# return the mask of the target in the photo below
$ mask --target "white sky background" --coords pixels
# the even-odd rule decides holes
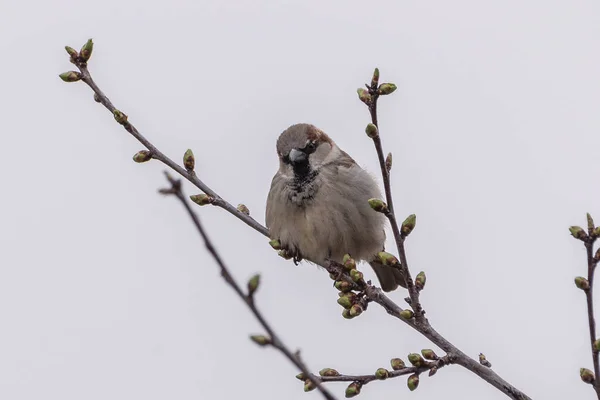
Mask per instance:
[[[399,218],[416,212],[419,224],[407,244],[412,273],[425,269],[429,281],[421,297],[432,325],[472,357],[483,351],[499,374],[535,399],[594,398],[593,390],[579,381],[579,367],[591,367],[584,295],[574,287],[573,276],[585,274],[584,246],[569,237],[568,225],[585,223],[585,211],[600,219],[598,150],[600,146],[600,1],[327,1],[182,1],[158,2],[105,0],[101,2],[0,0],[0,110],[2,205],[0,209],[0,397],[4,399],[317,399],[318,392],[304,393],[295,368],[274,350],[257,348],[246,337],[262,330],[222,280],[180,204],[155,192],[166,184],[158,161],[138,166],[130,157],[142,147],[114,121],[83,83],[63,84],[57,74],[73,68],[62,46],[79,47],[91,36],[96,46],[89,66],[98,84],[148,138],[178,162],[188,146],[195,151],[199,177],[234,205],[244,202],[259,221],[264,221],[264,204],[277,163],[274,146],[278,133],[295,122],[312,122],[328,133],[367,170],[378,173],[375,151],[363,132],[369,114],[354,92],[380,67],[383,81],[396,82],[398,91],[380,102],[380,122],[385,150],[394,152],[393,185]],[[312,371],[330,366],[348,374],[372,373],[379,367],[389,367],[389,359],[431,347],[427,340],[374,305],[358,319],[344,320],[328,275],[306,264],[297,268],[277,256],[263,237],[216,207],[197,209],[235,276],[243,282],[258,270],[263,276],[257,303],[288,345],[300,348]],[[359,398],[468,399],[504,399],[504,395],[457,365],[440,371],[434,378],[423,377],[418,391],[409,394],[404,378],[368,384]],[[342,399],[345,384],[334,384],[329,387]],[[402,304],[402,291],[391,295]],[[198,193],[186,184],[187,194]]]

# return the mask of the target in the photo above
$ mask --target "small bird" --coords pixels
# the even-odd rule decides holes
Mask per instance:
[[[279,162],[279,168],[272,181],[266,207],[266,222],[271,239],[279,240],[280,244],[298,260],[304,259],[317,264],[322,264],[328,259],[341,262],[345,254],[349,254],[357,261],[366,261],[370,263],[384,291],[392,291],[399,286],[406,287],[403,273],[398,269],[378,263],[376,254],[384,250],[385,234],[385,216],[371,208],[367,200],[381,197],[381,193],[374,178],[359,166],[348,154],[339,148],[329,136],[315,126],[303,123],[292,125],[279,136],[276,146]]]

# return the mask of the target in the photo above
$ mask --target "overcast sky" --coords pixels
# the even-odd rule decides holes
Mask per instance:
[[[63,84],[57,74],[73,68],[62,46],[80,47],[91,36],[96,44],[89,68],[100,87],[151,141],[178,162],[186,148],[194,149],[198,175],[230,203],[246,203],[254,217],[262,223],[267,193],[278,164],[274,144],[279,133],[294,122],[311,122],[325,131],[366,169],[378,173],[375,151],[363,132],[369,114],[354,92],[380,67],[382,80],[396,82],[398,91],[380,102],[380,122],[384,148],[394,153],[392,184],[399,218],[416,212],[419,223],[406,244],[412,272],[426,271],[429,280],[421,298],[432,325],[471,357],[485,352],[496,372],[535,399],[594,398],[593,390],[579,380],[579,367],[591,367],[584,294],[573,286],[573,277],[585,274],[584,247],[569,236],[568,225],[585,224],[586,211],[600,219],[600,51],[600,2],[591,0],[417,1],[132,1],[0,0],[0,108],[2,205],[0,213],[0,398],[13,400],[198,399],[318,399],[318,392],[304,393],[295,368],[276,351],[253,346],[247,335],[263,331],[223,281],[179,203],[156,193],[165,183],[160,163],[134,164],[130,157],[143,147],[117,124],[83,83]],[[433,345],[375,305],[354,321],[343,320],[328,274],[304,263],[298,267],[278,257],[263,237],[217,207],[196,208],[223,256],[241,283],[258,271],[263,275],[257,302],[289,347],[299,348],[312,371],[331,366],[346,374],[364,374],[389,365],[389,360]],[[363,389],[361,399],[504,399],[502,394],[463,368],[454,365],[422,379],[419,389],[409,394],[405,378],[372,383]],[[331,389],[342,399],[345,385],[331,384]],[[390,296],[401,304],[406,293],[397,291]],[[186,184],[187,194],[199,192]]]

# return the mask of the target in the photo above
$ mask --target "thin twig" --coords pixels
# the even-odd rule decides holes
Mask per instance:
[[[371,118],[371,123],[377,127],[377,134],[372,137],[376,150],[382,175],[386,197],[387,210],[385,214],[390,222],[404,274],[410,298],[410,305],[414,312],[414,318],[406,319],[400,316],[402,309],[393,302],[378,288],[368,284],[365,293],[368,299],[379,304],[391,315],[405,322],[423,335],[447,353],[455,362],[476,374],[513,399],[529,399],[529,397],[504,380],[489,368],[484,366],[461,351],[442,336],[433,328],[425,316],[419,297],[419,291],[414,284],[409,269],[404,243],[406,236],[401,233],[394,211],[393,198],[390,180],[390,172],[386,165],[381,139],[377,111],[377,102],[381,94],[379,83],[379,70],[376,69],[370,85],[366,84],[369,95],[361,99],[367,105]]]
[[[514,400],[530,400],[529,396],[519,390],[502,378],[490,368],[484,366],[464,353],[446,339],[439,333],[427,322],[425,324],[417,322],[416,319],[404,319],[400,315],[403,309],[386,296],[380,288],[368,284],[366,292],[367,298],[383,307],[387,313],[407,324],[420,333],[445,352],[451,357],[454,363],[462,366],[475,374]]]
[[[161,190],[162,193],[175,195],[180,201],[185,208],[202,238],[206,248],[219,266],[221,271],[221,275],[227,283],[233,288],[236,293],[244,302],[261,325],[266,330],[270,340],[269,345],[277,349],[297,367],[303,373],[305,377],[313,382],[326,399],[331,400],[335,400],[335,397],[320,383],[320,379],[312,375],[309,370],[303,362],[298,356],[288,349],[258,309],[251,294],[246,294],[233,277],[203,227],[196,213],[192,210],[181,189],[181,181],[171,177],[166,173],[167,178],[171,184],[171,188]]]
[[[224,209],[245,223],[252,228],[268,237],[268,230],[250,216],[240,211],[235,207],[223,199],[213,190],[197,177],[193,171],[188,171],[179,165],[163,153],[141,134],[134,125],[128,121],[124,121],[123,127],[143,145],[151,152],[153,158],[162,162],[205,193],[215,199],[210,203]],[[74,63],[79,69],[82,75],[81,80],[89,86],[95,94],[94,99],[110,111],[113,115],[117,109],[97,85],[90,74],[86,63]]]
[[[390,172],[386,166],[384,154],[380,135],[379,133],[372,138],[375,146],[383,181],[388,212],[385,213],[390,223],[394,237],[400,261],[410,298],[412,307],[418,320],[424,319],[424,313],[419,298],[419,292],[415,286],[409,268],[404,245],[405,237],[401,234],[394,210],[393,197],[391,189]],[[367,86],[370,96],[370,100],[367,105],[370,113],[372,123],[377,127],[377,131],[379,132],[377,109],[377,104],[380,94],[378,88],[378,79],[373,79],[372,84]]]
[[[427,361],[423,360],[424,365],[420,366],[405,367],[397,370],[387,371],[386,379],[389,379],[412,374],[420,374],[424,372],[434,370],[435,372],[443,367],[452,363],[452,361],[446,356],[434,361]],[[363,385],[379,379],[376,374],[360,375],[348,375],[341,374],[334,376],[321,376],[319,379],[323,382],[357,382]]]
[[[596,264],[593,259],[592,248],[592,244],[586,244],[588,263],[588,279],[590,287],[586,292],[586,299],[588,315],[588,321],[592,355],[595,378],[593,385],[599,400],[600,398],[600,385],[599,381],[600,373],[600,367],[598,351],[594,345],[596,338],[596,329],[593,305],[593,293],[594,273]]]
[[[593,304],[593,288],[595,271],[598,261],[594,256],[594,244],[597,238],[593,221],[591,216],[588,213],[588,235],[583,239],[586,250],[587,260],[587,279],[589,286],[587,290],[585,290],[587,307],[589,332],[590,336],[590,341],[594,370],[594,379],[592,385],[597,395],[598,399],[600,399],[600,372],[599,353],[594,344],[597,339],[596,334],[596,327]]]

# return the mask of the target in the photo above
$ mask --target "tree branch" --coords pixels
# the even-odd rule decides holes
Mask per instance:
[[[576,226],[569,227],[572,236],[583,242],[586,249],[587,263],[587,278],[581,277],[576,277],[575,282],[576,286],[585,292],[588,318],[588,325],[594,372],[584,368],[580,368],[580,375],[582,380],[586,383],[591,384],[595,391],[598,399],[600,400],[600,380],[599,356],[600,340],[596,336],[596,327],[593,304],[593,288],[595,272],[595,268],[600,260],[600,248],[594,255],[594,244],[600,235],[600,227],[596,228],[593,220],[589,212],[587,215],[587,235],[583,228]]]
[[[127,132],[128,132],[150,151],[152,158],[160,161],[169,167],[202,191],[213,198],[211,204],[222,208],[242,221],[252,228],[264,235],[268,237],[268,230],[250,216],[242,212],[219,196],[217,193],[196,176],[195,172],[186,170],[163,153],[139,132],[135,126],[128,121],[127,116],[117,109],[94,81],[87,67],[87,62],[76,57],[71,57],[71,61],[77,66],[81,74],[80,79],[90,87],[94,93],[94,100],[102,105],[112,113],[116,120],[120,114],[124,116],[119,122]]]
[[[597,395],[598,399],[600,399],[600,384],[599,380],[600,374],[599,353],[595,345],[596,337],[596,327],[593,304],[593,288],[595,268],[597,264],[597,260],[595,260],[593,253],[593,245],[595,238],[591,238],[585,243],[588,267],[588,276],[589,288],[586,292],[586,299],[588,315],[588,322],[592,355],[594,370],[594,374],[595,378],[593,384],[594,389]]]
[[[424,312],[419,299],[419,290],[415,287],[408,264],[404,243],[407,235],[403,234],[399,227],[394,210],[393,197],[390,178],[391,162],[388,164],[385,159],[379,129],[377,110],[378,99],[382,95],[387,95],[393,93],[397,87],[394,84],[386,83],[379,85],[379,70],[375,69],[372,80],[370,85],[366,85],[369,96],[363,100],[368,107],[371,118],[371,122],[376,128],[376,135],[371,135],[375,147],[379,163],[383,181],[387,206],[387,211],[385,214],[390,223],[394,237],[402,269],[404,273],[407,287],[411,301],[410,304],[415,313],[415,317],[419,320],[424,319]]]
[[[320,379],[312,375],[300,358],[298,353],[292,353],[285,345],[258,309],[254,301],[254,293],[258,287],[258,276],[253,284],[249,282],[248,293],[245,293],[233,277],[205,231],[196,213],[192,210],[181,189],[181,181],[173,178],[167,172],[165,174],[172,187],[166,189],[161,189],[160,192],[169,195],[173,195],[179,199],[190,217],[203,240],[206,248],[218,265],[221,271],[221,275],[229,286],[231,286],[236,293],[244,302],[267,333],[269,337],[258,336],[254,336],[253,340],[262,346],[269,345],[277,349],[296,366],[313,385],[322,393],[323,397],[329,400],[335,400],[334,396],[320,383]]]

